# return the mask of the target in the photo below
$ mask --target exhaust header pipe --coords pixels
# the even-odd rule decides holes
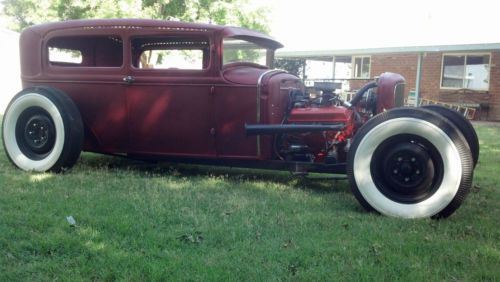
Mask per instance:
[[[325,131],[338,131],[343,130],[346,126],[342,123],[337,124],[281,124],[245,124],[245,129],[247,136],[258,135],[270,135],[284,133],[316,132]]]

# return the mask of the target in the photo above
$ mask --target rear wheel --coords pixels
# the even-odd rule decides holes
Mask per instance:
[[[28,171],[50,171],[59,172],[74,165],[80,154],[83,141],[83,124],[77,108],[73,101],[62,92],[53,88],[45,87],[36,87],[23,90],[14,97],[7,108],[3,121],[3,142],[6,153],[11,162],[21,169]]]
[[[465,139],[458,129],[452,123],[442,116],[431,111],[423,109],[399,108],[379,114],[364,125],[357,132],[349,152],[347,166],[347,172],[351,188],[358,201],[368,210],[375,210],[385,215],[405,218],[440,217],[446,217],[452,214],[460,205],[470,189],[472,177],[473,166],[471,153]]]
[[[466,119],[463,115],[456,111],[439,105],[426,105],[421,107],[427,109],[428,109],[437,113],[443,116],[453,123],[460,131],[465,138],[468,144],[472,154],[473,162],[474,167],[476,167],[478,161],[479,155],[479,144],[478,137],[476,133],[474,128],[468,119]]]

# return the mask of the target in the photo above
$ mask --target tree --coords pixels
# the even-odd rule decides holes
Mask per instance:
[[[282,69],[285,70],[290,73],[299,77],[301,77],[304,75],[303,70],[304,66],[306,65],[306,61],[303,59],[290,59],[276,58],[274,62],[274,67],[278,69]]]
[[[159,0],[90,0],[86,1],[78,0],[3,0],[3,14],[10,19],[11,28],[19,31],[28,26],[53,21],[59,21],[73,19],[98,18],[143,18],[187,21],[188,22],[209,22],[224,25],[235,25],[265,32],[269,31],[266,24],[267,20],[267,9],[262,7],[257,9],[250,7],[248,0]]]

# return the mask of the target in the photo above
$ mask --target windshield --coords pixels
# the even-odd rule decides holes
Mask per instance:
[[[267,49],[254,43],[240,39],[228,38],[223,39],[223,63],[224,65],[232,63],[241,62],[248,62],[266,66],[266,61]]]

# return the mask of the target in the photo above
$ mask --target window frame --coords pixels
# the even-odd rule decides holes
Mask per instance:
[[[270,55],[274,58],[275,54],[275,50],[266,47],[258,44],[247,39],[235,37],[229,37],[222,37],[220,41],[220,56],[219,61],[221,68],[225,68],[228,65],[239,64],[243,63],[243,64],[247,63],[262,67],[271,68],[268,64],[269,58]],[[236,61],[228,63],[224,63],[225,56],[225,45],[224,41],[226,40],[233,40],[244,41],[259,47],[259,49],[265,52],[265,60],[264,64],[257,63],[245,61]]]
[[[351,78],[354,79],[369,79],[371,76],[371,72],[372,56],[370,55],[359,55],[355,56],[352,56],[351,63],[352,68],[351,73]],[[361,74],[364,60],[365,58],[369,58],[370,61],[368,65],[368,76],[366,77],[361,76],[357,77],[355,75],[355,61],[357,58],[361,58]]]
[[[166,34],[164,33],[160,34],[154,33],[149,34],[138,34],[129,37],[127,43],[130,47],[127,55],[130,61],[129,66],[132,71],[136,72],[154,74],[163,74],[167,73],[180,74],[198,74],[203,75],[211,72],[213,65],[214,59],[213,44],[213,40],[210,34],[204,33],[176,33]],[[142,38],[163,38],[170,37],[183,37],[188,38],[199,37],[205,39],[207,42],[208,51],[207,53],[209,57],[207,67],[200,69],[185,69],[165,68],[167,69],[142,68],[134,66],[132,48],[134,40]],[[194,48],[190,50],[204,50],[200,49]],[[173,50],[183,50],[181,49],[170,49]]]
[[[491,82],[491,67],[492,53],[490,52],[469,52],[463,53],[442,53],[441,65],[440,78],[440,89],[445,90],[458,90],[463,89],[475,91],[489,91]],[[467,57],[470,56],[487,56],[485,55],[489,56],[488,67],[489,65],[488,72],[488,87],[485,89],[476,89],[461,87],[451,87],[443,86],[444,66],[444,60],[445,56],[464,56],[464,66],[463,64],[464,69],[464,71],[467,65]],[[461,80],[465,81],[465,78]],[[462,85],[463,87],[463,82]]]
[[[43,65],[47,66],[49,70],[57,71],[58,70],[65,70],[72,71],[85,70],[90,69],[94,71],[107,70],[109,71],[114,70],[120,70],[124,68],[125,64],[125,39],[123,35],[115,33],[102,33],[91,34],[87,33],[61,34],[57,34],[57,33],[47,38],[47,39],[43,45],[44,52],[42,57]],[[122,41],[121,42],[122,60],[120,66],[88,66],[79,64],[71,65],[61,65],[54,62],[50,61],[50,52],[49,48],[54,46],[50,46],[51,41],[56,38],[63,38],[65,37],[82,37],[80,38],[89,37],[115,37]],[[82,50],[78,49],[72,49],[82,53],[82,60],[84,59]],[[65,47],[64,49],[69,49]]]

